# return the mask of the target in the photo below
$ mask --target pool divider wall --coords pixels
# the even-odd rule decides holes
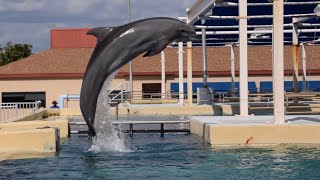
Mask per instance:
[[[293,124],[275,125],[271,124],[267,125],[207,125],[208,130],[206,130],[208,133],[206,138],[208,143],[214,146],[217,145],[250,145],[283,144],[320,144],[320,125],[312,124]]]
[[[23,129],[25,130],[8,129],[6,130],[0,129],[0,153],[10,153],[14,154],[19,153],[49,153],[58,152],[60,144],[59,132],[59,128],[42,128],[40,129]]]
[[[202,105],[200,106],[183,106],[153,107],[140,106],[134,107],[119,107],[118,111],[120,116],[139,115],[139,116],[148,115],[161,115],[165,116],[170,115],[202,115],[220,115],[221,113],[221,107],[219,106]],[[63,108],[59,111],[61,111],[60,116],[77,116],[82,115],[80,109],[72,108]],[[110,112],[111,114],[115,115],[116,113],[116,109],[115,107],[111,107]]]
[[[204,140],[205,134],[205,129],[206,123],[196,120],[192,119],[190,122],[190,133],[200,140]]]
[[[248,124],[244,125],[240,124],[218,124],[208,123],[202,122],[191,118],[190,123],[190,133],[196,137],[202,140],[212,146],[242,146],[251,145],[255,146],[264,145],[289,144],[320,144],[320,124],[289,124],[289,123],[281,125],[267,124],[263,124],[259,125],[255,124]]]
[[[59,151],[60,142],[60,138],[64,139],[70,137],[70,129],[68,120],[61,117],[57,120],[38,120],[52,115],[56,115],[60,113],[60,110],[52,110],[40,109],[24,116],[13,119],[0,123],[0,153],[7,155],[11,153],[15,154],[32,153],[50,153]]]
[[[0,129],[3,130],[17,130],[34,129],[48,127],[59,128],[60,132],[60,138],[67,138],[70,136],[70,132],[68,120],[55,120],[49,121],[39,120],[35,120],[33,121],[27,121],[4,123],[0,123]]]

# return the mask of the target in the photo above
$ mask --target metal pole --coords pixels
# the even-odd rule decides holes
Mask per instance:
[[[283,55],[284,47],[284,30],[283,25],[284,17],[283,19],[284,9],[283,0],[276,0],[278,1],[273,1],[273,16],[274,14],[273,23],[273,57],[273,80],[274,102],[274,123],[277,124],[283,124],[284,122],[284,67],[284,53]]]
[[[203,71],[203,87],[208,87],[207,82],[207,55],[206,40],[206,30],[204,27],[202,30],[202,55]],[[201,22],[204,23],[204,21]]]
[[[178,43],[179,51],[179,78],[179,104],[182,104],[183,106],[184,102],[183,87],[183,43],[181,42]]]
[[[161,53],[161,96],[163,99],[166,98],[166,81],[165,77],[166,79],[165,72],[165,54],[163,50]]]
[[[119,103],[117,103],[116,106],[116,120],[119,120]]]
[[[161,123],[161,136],[163,139],[164,135],[164,125],[165,124]]]
[[[235,57],[234,48],[234,44],[232,44],[231,47],[231,93],[233,97],[235,94]]]
[[[293,49],[293,66],[294,70],[293,81],[293,91],[294,93],[298,93],[299,92],[298,81],[299,72],[297,71],[299,70],[298,63],[298,52],[299,48],[298,35],[298,24],[294,22],[292,31]],[[294,103],[298,103],[298,98],[294,98]]]
[[[121,103],[124,103],[123,90],[121,92],[121,97],[120,95],[121,101]]]
[[[130,92],[133,93],[133,82],[132,67],[132,61],[130,61],[129,64],[129,80]],[[132,20],[131,13],[131,0],[128,0],[128,21],[130,24]],[[133,97],[134,96],[130,97],[133,98]]]
[[[129,134],[130,137],[133,137],[133,124],[130,124],[129,127],[130,127]]]
[[[248,114],[248,70],[247,57],[248,59],[247,50],[247,0],[239,0],[239,27],[240,25],[239,31],[239,35],[240,55],[240,76],[239,74],[240,80],[240,115],[243,116],[247,116]]]
[[[192,42],[187,42],[187,85],[188,103],[189,106],[192,106],[193,102],[193,97],[192,80]]]
[[[306,79],[307,75],[306,70],[306,46],[303,42],[302,47],[302,62],[303,78],[303,91],[307,91],[307,86]]]
[[[128,0],[128,16],[129,20],[128,18],[129,24],[132,20],[131,13],[131,0]]]

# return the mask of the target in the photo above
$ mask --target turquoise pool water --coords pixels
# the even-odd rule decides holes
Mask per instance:
[[[66,141],[62,143],[60,152],[54,156],[45,158],[36,158],[17,160],[8,160],[0,161],[0,179],[168,179],[255,179],[259,178],[268,179],[320,179],[320,148],[316,147],[288,146],[280,146],[265,148],[244,148],[230,149],[210,148],[191,136],[192,135],[176,134],[172,135],[166,134],[164,138],[160,138],[158,134],[138,134],[128,141],[128,145],[131,146],[132,152],[100,152],[98,153],[86,151],[91,147],[91,141],[84,137],[75,135]]]

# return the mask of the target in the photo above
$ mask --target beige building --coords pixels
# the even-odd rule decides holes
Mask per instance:
[[[95,45],[95,38],[85,35],[87,29],[53,29],[51,32],[51,48],[44,51],[10,64],[0,67],[0,89],[1,97],[0,102],[19,102],[39,100],[43,101],[46,107],[50,107],[53,100],[59,100],[64,97],[77,97],[80,93],[82,79],[85,69]],[[142,94],[142,92],[161,92],[161,69],[160,54],[152,57],[144,58],[140,56],[133,61],[133,88],[134,94]],[[255,83],[256,89],[260,89],[260,82],[265,81],[271,81],[272,65],[271,46],[250,46],[248,50],[248,55],[249,81]],[[231,82],[231,60],[230,47],[213,47],[208,49],[208,82]],[[174,84],[178,82],[178,57],[177,48],[169,48],[165,49],[166,91],[169,97],[172,91],[176,90]],[[316,46],[307,46],[307,81],[320,81],[320,47]],[[202,51],[201,47],[193,47],[193,82],[202,82]],[[285,81],[292,81],[293,70],[292,66],[292,46],[285,46]],[[129,69],[127,64],[118,71],[116,76],[113,80],[110,90],[122,83],[128,82],[129,76]],[[236,81],[239,81],[238,76],[239,63],[238,58],[238,48],[235,48],[235,57]],[[70,107],[78,107],[78,100],[65,101],[65,106]],[[184,73],[186,76],[186,61],[184,61]],[[301,64],[301,57],[299,63],[299,69],[302,69]],[[185,53],[183,58],[186,59]]]

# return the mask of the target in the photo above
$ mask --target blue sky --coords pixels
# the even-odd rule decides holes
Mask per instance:
[[[127,4],[128,0],[0,0],[0,45],[4,46],[6,42],[10,41],[14,43],[27,43],[33,45],[33,52],[37,52],[48,49],[50,45],[49,32],[51,28],[66,28],[70,27],[77,28],[104,26],[115,26],[127,23],[128,19],[128,8]],[[185,9],[191,7],[196,0],[131,0],[132,8],[132,19],[136,20],[149,17],[164,16],[172,17],[176,18],[180,16],[185,16]]]

